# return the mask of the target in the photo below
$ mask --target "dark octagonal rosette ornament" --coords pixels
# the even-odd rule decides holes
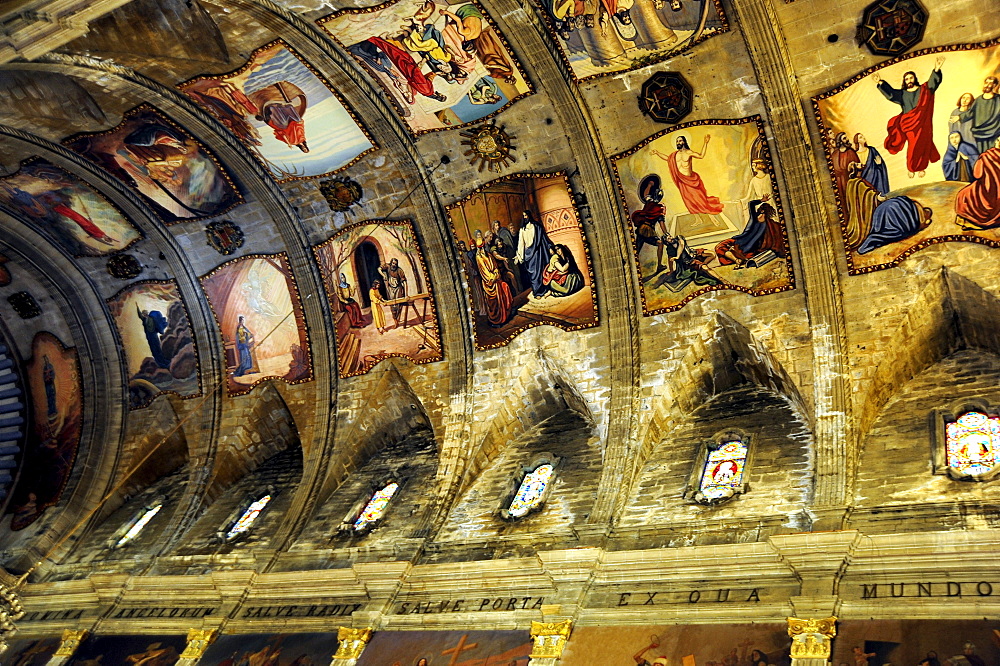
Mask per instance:
[[[676,124],[691,112],[693,100],[693,89],[680,73],[673,72],[657,72],[643,83],[638,102],[640,111],[654,120],[661,123]]]
[[[20,291],[12,294],[6,299],[19,317],[26,320],[39,316],[42,312],[38,303],[32,295],[26,291]]]
[[[124,280],[128,280],[136,277],[142,273],[143,269],[142,265],[133,255],[125,253],[112,255],[107,262],[107,272],[113,277]]]
[[[245,235],[241,228],[232,222],[227,220],[220,220],[209,223],[205,229],[209,245],[223,255],[231,255],[240,247],[245,243]]]
[[[857,33],[858,41],[866,45],[872,54],[882,56],[895,56],[904,53],[922,40],[928,18],[928,12],[918,0],[878,0],[865,8]]]
[[[347,177],[337,177],[319,184],[320,192],[326,200],[331,210],[335,212],[345,212],[360,201],[363,196],[363,187],[356,181]]]

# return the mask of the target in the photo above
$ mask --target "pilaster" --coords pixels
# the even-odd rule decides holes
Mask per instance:
[[[64,630],[62,634],[61,643],[59,647],[48,662],[46,666],[61,666],[69,661],[73,656],[80,645],[89,636],[89,631],[85,630]]]

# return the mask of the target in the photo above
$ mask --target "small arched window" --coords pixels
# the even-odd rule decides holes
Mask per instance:
[[[135,538],[152,519],[155,516],[161,511],[163,504],[158,503],[153,506],[146,508],[133,519],[128,528],[114,543],[114,548],[119,548],[126,545]]]
[[[225,539],[230,540],[248,532],[266,506],[272,500],[272,495],[268,493],[250,504],[231,526],[225,534]]]
[[[548,459],[541,459],[531,466],[523,469],[520,478],[516,483],[516,488],[501,512],[502,517],[509,519],[519,519],[542,507],[550,490],[555,474],[556,462]]]
[[[353,524],[353,532],[358,533],[363,533],[373,527],[384,515],[391,500],[398,490],[400,486],[396,481],[391,481],[375,492],[357,516]]]
[[[944,463],[951,477],[966,480],[986,480],[985,477],[994,475],[1000,465],[1000,418],[990,414],[985,409],[969,409],[953,420],[945,417]]]
[[[748,438],[740,432],[728,431],[719,434],[704,448],[696,463],[695,470],[689,489],[694,488],[693,498],[697,503],[714,504],[725,501],[747,490],[746,475],[750,450]]]

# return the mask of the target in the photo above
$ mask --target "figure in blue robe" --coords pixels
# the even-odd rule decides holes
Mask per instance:
[[[46,397],[46,410],[47,418],[51,420],[57,416],[58,412],[56,396],[56,388],[55,384],[56,372],[47,355],[43,355],[43,367],[42,374],[44,389]]]
[[[254,365],[252,354],[252,349],[254,341],[254,335],[244,323],[244,315],[238,316],[238,325],[236,329],[236,346],[238,365],[232,374],[236,377],[240,377],[253,369]]]
[[[862,167],[861,178],[868,182],[878,193],[884,196],[890,191],[888,171],[884,159],[876,148],[868,145],[864,136],[859,133],[855,135],[854,143],[856,152],[863,161]],[[868,154],[862,157],[866,150]]]
[[[539,297],[545,295],[548,289],[544,282],[543,274],[552,254],[553,244],[543,226],[527,210],[522,213],[522,225],[518,234],[518,246],[514,261],[524,267],[529,279],[533,295]]]
[[[966,141],[959,132],[952,132],[949,136],[949,144],[942,163],[944,175],[947,181],[965,182],[969,183],[974,181],[973,170],[980,155],[976,146]]]
[[[913,200],[905,196],[899,196],[888,199],[875,207],[872,217],[871,230],[857,250],[858,254],[864,254],[894,242],[908,238],[927,226],[930,222],[932,212],[929,208],[923,207]]]
[[[160,336],[166,331],[168,324],[166,317],[159,311],[152,311],[140,310],[137,304],[136,308],[138,316],[142,323],[145,335],[150,351],[152,357],[159,368],[168,368],[170,364],[170,360],[164,355],[161,345]]]

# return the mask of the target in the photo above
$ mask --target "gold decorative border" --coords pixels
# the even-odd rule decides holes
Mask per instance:
[[[227,375],[223,377],[227,392],[232,397],[248,394],[258,385],[274,378],[290,385],[305,383],[311,381],[315,378],[314,360],[312,354],[309,331],[303,311],[300,291],[286,252],[280,252],[272,254],[259,253],[246,255],[229,260],[225,262],[198,278],[216,323],[220,338],[223,343],[223,357],[225,353],[222,326],[215,307],[204,285],[205,281],[221,271],[229,265],[253,259],[276,259],[287,271],[287,279],[291,281],[292,303],[294,316],[297,326],[305,335],[305,351],[309,360],[309,372],[307,376],[297,380],[287,380],[283,376],[269,375],[260,378],[248,385],[244,390],[234,391],[230,388],[230,381]]]
[[[702,32],[697,39],[685,42],[678,46],[639,64],[622,69],[592,74],[582,77],[577,76],[566,53],[562,38],[558,35],[551,17],[544,7],[537,7],[543,18],[547,31],[557,47],[561,59],[574,82],[578,84],[584,84],[601,78],[639,70],[662,62],[682,53],[686,52],[710,38],[727,33],[731,27],[720,0],[711,0],[716,10],[717,17],[721,22],[720,26],[713,28],[711,32]]]
[[[68,484],[79,453],[79,449],[83,441],[83,432],[87,404],[85,398],[82,371],[82,366],[76,346],[68,346],[64,345],[58,335],[46,330],[35,332],[31,344],[31,357],[23,363],[26,366],[35,361],[36,351],[36,345],[40,338],[49,338],[57,344],[62,352],[72,352],[77,374],[76,381],[80,404],[80,429],[71,459],[68,462],[67,469],[59,489],[54,495],[52,501],[40,506],[36,506],[37,511],[30,521],[16,528],[13,527],[15,520],[11,519],[11,531],[19,531],[28,527],[40,519],[46,509],[58,504]],[[30,400],[32,387],[25,372],[25,378],[26,400]],[[22,466],[26,462],[27,446],[22,460]],[[35,425],[32,417],[31,422],[33,430]]]
[[[549,321],[528,323],[513,330],[507,337],[493,344],[483,345],[479,343],[471,289],[470,276],[465,275],[464,265],[461,272],[466,276],[467,291],[467,312],[471,318],[475,349],[481,351],[505,346],[524,331],[538,326],[549,325],[567,331],[571,331],[597,327],[600,323],[597,295],[597,286],[587,237],[579,210],[573,196],[574,193],[564,169],[549,173],[531,172],[508,174],[479,186],[457,201],[446,206],[445,210],[448,215],[454,243],[453,248],[457,252],[457,243],[460,239],[451,218],[451,211],[460,207],[475,195],[498,183],[514,180],[561,178],[564,186],[570,197],[571,206],[574,212],[584,251],[590,280],[593,315],[593,321],[571,326]]]
[[[161,395],[169,394],[177,396],[181,399],[190,399],[199,397],[203,395],[203,388],[201,378],[202,371],[197,342],[194,336],[194,328],[191,321],[190,312],[183,298],[178,282],[173,278],[164,280],[146,279],[134,282],[124,287],[105,300],[108,305],[143,285],[166,285],[173,284],[179,301],[184,309],[189,329],[192,335],[192,341],[196,358],[196,374],[198,386],[197,392],[189,395],[184,395],[173,390],[162,390],[147,402],[134,408],[129,404],[128,411],[134,411],[148,407]],[[121,332],[116,320],[115,327],[121,339]],[[126,354],[126,371],[127,369],[127,352]]]
[[[281,179],[276,178],[276,182],[281,183],[296,181],[304,181],[328,177],[340,173],[354,165],[367,155],[379,149],[379,145],[371,135],[348,102],[321,73],[283,39],[278,38],[257,48],[251,53],[243,66],[229,72],[211,75],[205,75],[197,76],[175,86],[181,92],[193,100],[188,96],[185,87],[205,79],[222,79],[237,76],[253,66],[255,58],[261,53],[278,45],[286,49],[310,71],[331,93],[340,103],[367,139],[372,145],[345,164],[331,171],[311,176],[291,176]],[[255,157],[272,175],[276,175],[254,150],[248,147]],[[203,107],[195,101],[199,108]]]
[[[411,136],[416,137],[426,134],[468,127],[480,123],[496,116],[521,99],[536,93],[535,88],[522,67],[519,56],[512,49],[505,36],[493,20],[491,14],[476,0],[467,0],[466,4],[473,4],[481,11],[487,23],[493,30],[511,58],[513,66],[529,90],[508,99],[507,103],[489,114],[468,122],[449,126],[422,130],[414,130],[404,116],[397,100],[381,79],[374,75],[362,61],[352,54],[332,31],[325,25],[344,15],[374,13],[388,8],[403,0],[388,0],[380,4],[368,7],[340,9],[316,20],[316,24],[342,49],[350,55],[376,84],[386,92],[386,97],[395,109]]]
[[[90,183],[79,176],[39,156],[32,156],[21,161],[16,171],[0,178],[1,182],[17,176],[26,168],[41,163],[52,167],[68,175],[82,186],[90,190],[121,215],[123,220],[127,223],[138,233],[137,237],[122,247],[98,254],[73,254],[73,258],[96,257],[106,257],[112,254],[124,251],[146,238],[143,232],[121,208]],[[33,224],[19,214],[18,219],[28,223]],[[12,207],[14,211],[18,209]]]
[[[854,262],[855,253],[848,249],[846,243],[847,220],[844,211],[845,207],[836,188],[832,158],[824,136],[828,130],[821,113],[819,102],[842,92],[874,72],[912,58],[939,53],[979,50],[1000,45],[1000,37],[981,42],[940,46],[923,49],[902,55],[869,67],[848,80],[829,90],[811,98],[813,112],[819,131],[829,177],[832,184],[836,203],[836,207],[848,268],[848,275],[861,275],[897,266],[914,253],[936,244],[951,242],[965,242],[976,243],[995,248],[1000,248],[1000,241],[994,240],[973,235],[952,234],[925,239],[906,249],[896,258],[886,262],[869,266],[857,267]]]
[[[97,132],[82,132],[74,134],[62,140],[61,144],[79,154],[89,161],[103,168],[100,164],[71,145],[84,138],[110,135],[120,131],[125,124],[134,117],[144,113],[151,113],[155,115],[166,124],[182,132],[198,145],[199,149],[215,164],[224,179],[230,187],[235,197],[234,202],[224,209],[218,210],[209,215],[187,218],[179,218],[169,222],[158,213],[157,208],[162,208],[161,204],[156,203],[156,208],[151,208],[155,216],[161,219],[166,226],[215,218],[230,211],[239,205],[245,203],[245,198],[228,172],[211,149],[195,137],[190,131],[171,119],[151,103],[145,102],[123,113],[120,123],[109,129]],[[132,187],[110,172],[107,173],[132,190],[143,199],[153,201],[136,187]]]
[[[437,324],[439,353],[434,357],[417,360],[404,353],[393,353],[370,355],[375,360],[355,372],[345,373],[340,366],[340,359],[338,358],[338,372],[341,379],[366,374],[376,367],[381,362],[389,358],[396,357],[404,358],[417,365],[425,364],[444,360],[443,350],[441,342],[441,327],[436,305],[431,278],[424,260],[424,252],[417,233],[416,228],[411,219],[406,218],[401,220],[374,219],[353,223],[339,230],[324,241],[312,247],[313,255],[322,278],[323,288],[332,313],[333,299],[328,286],[330,276],[326,275],[320,255],[321,248],[330,244],[346,233],[356,228],[371,225],[379,226],[388,225],[405,226],[409,228],[413,235],[416,245],[419,264],[427,284],[427,290],[430,295],[430,302],[432,313]],[[338,351],[340,339],[334,326],[334,336],[338,343]]]
[[[788,285],[765,289],[754,289],[737,285],[722,284],[704,286],[687,295],[675,305],[649,310],[646,299],[645,285],[641,285],[639,290],[644,316],[651,316],[679,310],[695,298],[706,293],[716,291],[738,291],[757,297],[795,289],[795,276],[788,236],[787,223],[782,204],[771,152],[762,118],[758,113],[747,117],[735,119],[708,119],[679,124],[661,131],[645,139],[635,146],[623,152],[610,156],[611,163],[616,185],[624,211],[631,243],[631,253],[634,258],[637,276],[641,277],[641,264],[635,248],[635,231],[618,167],[618,162],[630,156],[662,136],[688,128],[698,126],[733,126],[755,124],[759,135],[764,141],[775,208],[781,219],[782,237],[787,255],[785,259],[788,272]]]

